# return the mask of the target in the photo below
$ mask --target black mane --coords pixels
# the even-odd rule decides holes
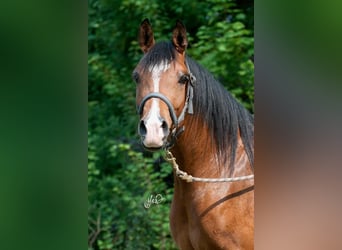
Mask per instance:
[[[237,144],[237,140],[240,132],[241,138],[252,167],[254,170],[254,121],[253,117],[209,72],[188,56],[186,58],[190,71],[195,77],[193,104],[195,117],[201,117],[207,125],[216,145],[217,153],[225,163],[229,157],[230,161],[231,171],[233,168],[235,159]],[[172,42],[159,42],[153,46],[151,50],[142,58],[140,62],[144,69],[157,65],[162,61],[171,62],[175,57],[175,50]],[[226,153],[229,148],[229,154]]]
[[[193,99],[194,109],[194,115],[202,117],[207,125],[215,141],[220,158],[226,161],[229,155],[230,161],[230,165],[233,166],[235,159],[237,143],[239,132],[247,154],[253,169],[254,161],[254,121],[253,117],[209,72],[189,57],[186,58],[191,72],[196,78],[196,82],[194,86],[194,95]],[[229,149],[230,154],[227,156],[227,149]]]

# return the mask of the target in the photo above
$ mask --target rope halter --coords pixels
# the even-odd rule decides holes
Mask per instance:
[[[186,97],[185,104],[179,116],[177,117],[175,110],[170,100],[164,95],[158,92],[152,92],[146,95],[142,100],[140,104],[137,108],[138,115],[142,115],[145,103],[152,98],[158,98],[164,102],[167,105],[173,124],[172,123],[173,128],[170,134],[169,139],[165,147],[167,149],[171,148],[174,144],[178,136],[185,130],[185,126],[179,127],[179,125],[184,119],[186,113],[190,114],[194,114],[193,107],[193,87],[196,81],[196,79],[190,70],[188,65],[186,61],[187,68],[190,76],[189,82],[187,86],[187,92]]]

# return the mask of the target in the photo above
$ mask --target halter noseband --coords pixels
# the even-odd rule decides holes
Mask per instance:
[[[186,112],[190,114],[193,114],[193,87],[196,80],[196,79],[190,71],[189,67],[187,61],[186,64],[190,76],[190,80],[187,86],[187,93],[184,107],[183,108],[178,118],[176,114],[173,106],[169,99],[164,95],[160,93],[156,92],[153,92],[146,95],[142,100],[139,106],[137,112],[138,110],[139,115],[142,115],[144,106],[147,101],[152,98],[158,98],[164,102],[167,106],[169,110],[170,116],[172,120],[173,124],[173,128],[170,134],[170,139],[171,140],[167,141],[166,149],[170,148],[174,145],[175,141],[179,135],[180,134],[184,131],[185,127],[184,126],[180,127],[179,126],[180,123],[184,120],[185,114]]]

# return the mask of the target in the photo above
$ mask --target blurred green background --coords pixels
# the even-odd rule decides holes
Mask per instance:
[[[187,29],[189,41],[188,54],[209,70],[245,107],[254,113],[254,66],[253,62],[254,52],[254,18],[253,1],[224,1],[220,0],[200,1],[161,1],[127,0],[122,1],[108,0],[89,0],[88,5],[88,157],[88,249],[175,249],[170,233],[168,216],[173,191],[172,168],[162,160],[161,153],[148,153],[141,149],[136,131],[138,120],[135,105],[135,85],[131,78],[132,71],[142,56],[137,40],[139,25],[144,18],[149,18],[157,41],[170,39],[172,30],[177,19],[181,19]],[[144,202],[152,195],[161,194],[164,199],[161,204],[153,205],[148,209],[144,208]]]

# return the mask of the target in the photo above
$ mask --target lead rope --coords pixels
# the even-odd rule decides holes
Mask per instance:
[[[187,182],[233,182],[247,180],[254,179],[254,174],[246,176],[239,177],[225,178],[206,178],[192,177],[194,176],[188,174],[187,172],[180,170],[178,164],[176,163],[176,159],[168,149],[166,152],[166,160],[167,160],[172,163],[172,164],[177,176],[181,179],[186,181]]]

